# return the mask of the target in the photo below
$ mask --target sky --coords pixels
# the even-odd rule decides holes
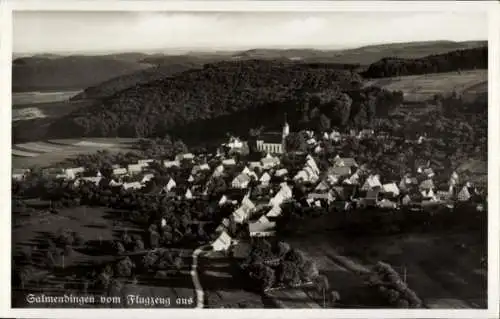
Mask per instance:
[[[57,53],[134,52],[179,51],[242,50],[260,48],[299,48],[340,49],[380,43],[444,40],[458,41],[477,40],[486,40],[488,35],[487,17],[483,13],[451,12],[343,12],[317,13],[293,12],[278,13],[274,12],[182,12],[177,13],[147,12],[80,12],[21,11],[13,13],[13,53]]]

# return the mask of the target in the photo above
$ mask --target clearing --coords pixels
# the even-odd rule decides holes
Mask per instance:
[[[477,95],[487,93],[487,88],[488,70],[472,70],[468,71],[430,74],[374,79],[369,79],[365,82],[365,86],[374,85],[392,91],[403,91],[405,100],[411,102],[418,102],[432,99],[435,94],[448,94],[454,91],[468,95]]]
[[[94,153],[100,150],[105,150],[116,153],[134,151],[131,144],[138,140],[133,138],[87,138],[83,139],[75,139],[53,140],[34,142],[22,143],[16,144],[12,146],[12,168],[28,168],[36,165],[44,167],[58,163],[64,160],[75,156],[79,154],[85,154]]]

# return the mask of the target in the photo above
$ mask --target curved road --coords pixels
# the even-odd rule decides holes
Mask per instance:
[[[211,245],[203,245],[194,250],[192,256],[193,259],[192,262],[191,272],[190,273],[192,277],[194,288],[195,286],[196,298],[196,307],[194,308],[204,308],[204,292],[200,282],[197,269],[198,263],[198,256],[204,251],[203,249]]]

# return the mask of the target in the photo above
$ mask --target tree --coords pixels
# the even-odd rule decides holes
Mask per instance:
[[[288,261],[284,261],[282,262],[281,262],[278,268],[278,280],[282,283],[288,286],[294,286],[299,284],[300,282],[300,276],[299,269],[295,263]]]
[[[115,247],[118,254],[122,254],[125,253],[125,248],[121,241],[116,241],[115,243]]]
[[[248,275],[254,288],[256,288],[260,291],[264,291],[270,288],[274,285],[275,279],[275,275],[273,269],[268,266],[261,264],[251,264],[245,269]]]
[[[297,267],[301,267],[305,261],[306,260],[303,253],[300,250],[296,249],[292,249],[285,255],[284,259],[287,261],[289,261],[296,265]]]
[[[301,272],[301,276],[302,280],[307,281],[313,280],[313,279],[319,275],[319,272],[317,268],[316,264],[313,260],[309,259],[308,258],[300,268]]]
[[[318,129],[319,132],[325,132],[330,130],[331,128],[331,122],[329,118],[326,115],[322,114],[321,114],[319,118]]]
[[[116,264],[116,270],[117,276],[126,277],[130,277],[132,273],[133,264],[129,257],[125,257]]]
[[[173,264],[177,271],[180,271],[182,269],[183,265],[183,259],[179,256],[178,256],[174,258]]]
[[[139,238],[137,238],[135,242],[134,249],[134,251],[139,251],[144,250],[144,245],[143,241]]]
[[[73,235],[74,241],[74,245],[79,246],[83,245],[85,241],[83,236],[82,234],[78,232],[74,232]]]
[[[283,258],[290,250],[291,249],[289,244],[285,242],[281,241],[279,241],[276,245],[276,253],[279,258]]]
[[[307,149],[307,142],[303,134],[302,134],[295,132],[291,132],[286,138],[285,143],[287,152],[298,151],[306,151]]]
[[[339,294],[338,291],[331,291],[330,294],[330,301],[333,308],[337,302],[341,299]]]
[[[329,282],[327,277],[323,275],[319,275],[314,278],[315,287],[319,293],[322,293],[323,297],[323,307],[326,307],[326,293],[329,289]]]
[[[149,237],[150,247],[154,249],[159,247],[160,243],[161,236],[160,236],[158,232],[154,231],[150,231]]]

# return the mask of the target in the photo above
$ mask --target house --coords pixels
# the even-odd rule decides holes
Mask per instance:
[[[392,182],[392,183],[383,184],[382,187],[382,191],[383,193],[391,195],[393,197],[397,197],[400,193],[400,191],[396,183]]]
[[[189,183],[195,182],[194,181],[194,177],[191,175],[190,175],[187,180]]]
[[[222,165],[225,166],[232,166],[236,165],[236,163],[235,159],[231,158],[232,159],[225,159],[222,161]]]
[[[130,183],[123,183],[122,186],[124,190],[133,189],[139,189],[143,187],[143,185],[139,182],[132,182]]]
[[[410,205],[412,201],[410,196],[407,193],[401,200],[401,204],[405,206],[406,206]]]
[[[219,236],[211,245],[214,251],[226,251],[230,248],[232,239],[224,230]]]
[[[252,211],[256,208],[255,204],[249,199],[249,194],[248,194],[244,196],[241,202],[241,206],[245,208],[246,209],[251,212]]]
[[[96,185],[100,185],[99,184],[102,179],[102,177],[100,176],[92,176],[90,177],[84,177],[80,178],[80,180],[92,183]]]
[[[171,177],[168,182],[163,189],[163,190],[167,192],[171,191],[175,186],[176,188],[176,183]]]
[[[192,199],[193,197],[192,191],[189,189],[187,189],[184,196],[186,199]]]
[[[146,166],[150,165],[149,164],[154,162],[154,159],[140,159],[139,161],[138,159],[138,164]]]
[[[399,189],[404,190],[406,190],[414,185],[418,185],[418,181],[416,178],[412,177],[409,176],[411,175],[405,175],[401,180],[399,184]]]
[[[424,171],[421,173],[429,178],[431,178],[436,175],[435,174],[432,168],[428,167],[430,168],[426,168],[422,170]]]
[[[222,175],[224,171],[224,167],[221,163],[221,165],[217,166],[214,170],[212,174],[212,177],[218,177]]]
[[[270,182],[271,178],[271,176],[266,172],[264,172],[260,178],[259,181],[262,183],[260,184],[266,185]]]
[[[459,193],[457,195],[457,200],[462,202],[467,201],[471,198],[471,195],[468,187],[467,188],[467,185],[463,186]]]
[[[318,144],[317,143],[317,142],[315,138],[314,137],[310,137],[312,138],[307,139],[306,143],[310,146]]]
[[[250,216],[250,209],[249,211],[246,207],[240,206],[239,208],[235,210],[232,214],[232,217],[235,223],[243,224]]]
[[[284,176],[288,174],[288,170],[284,168],[283,168],[281,169],[280,169],[275,172],[275,176],[280,177]]]
[[[127,174],[127,169],[125,168],[121,168],[122,167],[118,168],[114,168],[112,171],[112,176],[114,176],[119,177]]]
[[[176,155],[175,160],[180,162],[183,161],[190,161],[194,160],[195,157],[194,154],[190,153],[183,153],[185,154],[180,154]]]
[[[166,160],[162,163],[165,165],[163,166],[167,168],[176,167],[180,167],[180,161],[177,160],[171,161]]]
[[[124,184],[121,182],[117,181],[113,179],[111,179],[109,183],[109,186],[112,187],[120,187]]]
[[[154,174],[150,173],[146,174],[142,177],[140,184],[144,184],[148,182],[154,178]]]
[[[225,196],[227,195],[222,195],[221,199],[219,200],[218,205],[221,206],[225,204],[228,200],[229,199]]]
[[[267,212],[266,216],[269,217],[277,217],[281,215],[282,214],[282,210],[280,206],[278,205],[274,205],[276,206],[272,206],[270,210]]]
[[[420,183],[419,188],[421,191],[424,190],[428,191],[429,190],[434,188],[434,184],[432,179],[426,179]]]
[[[270,222],[264,223],[260,222],[256,222],[254,223],[250,223],[248,224],[250,237],[267,237],[275,235],[275,229],[276,223],[274,222]]]
[[[362,190],[366,191],[371,190],[378,188],[382,188],[382,185],[379,178],[380,178],[379,175],[370,175],[365,181],[361,189]]]
[[[293,197],[292,191],[289,186],[285,183],[282,183],[280,189],[273,198],[270,199],[269,204],[273,206],[278,206],[282,204],[285,201]]]
[[[358,166],[354,158],[341,158],[338,154],[334,159],[334,166],[336,167],[340,167],[344,166],[349,167],[356,167]]]
[[[311,155],[307,155],[306,159],[306,163],[305,165],[306,167],[310,167],[315,174],[319,174],[320,172],[320,171],[314,159]]]
[[[248,163],[249,168],[252,169],[258,168],[262,168],[261,162],[259,161],[252,161]]]
[[[424,200],[438,201],[437,200],[436,196],[432,187],[428,189],[423,189],[421,190],[421,194]]]
[[[383,199],[377,202],[377,206],[384,209],[396,209],[398,204],[386,198]]]
[[[252,245],[249,242],[240,240],[236,241],[235,239],[232,249],[231,254],[233,258],[240,259],[246,259],[250,254],[252,249]]]
[[[261,165],[263,169],[268,169],[273,168],[279,165],[280,163],[280,161],[278,157],[275,157],[267,153],[265,157],[261,159]]]
[[[359,200],[358,205],[363,208],[364,207],[376,207],[379,201],[378,199],[379,193],[379,188],[375,188],[373,189],[368,190],[365,196]]]
[[[216,230],[217,233],[225,231],[229,230],[230,222],[229,218],[224,218],[216,229]]]
[[[319,177],[310,166],[306,166],[308,167],[305,167],[295,175],[294,180],[299,181],[315,183],[319,178]]]
[[[127,170],[130,175],[138,174],[138,173],[142,172],[142,166],[138,164],[130,164],[127,166]]]
[[[77,167],[73,168],[68,168],[64,170],[65,172],[66,178],[71,180],[75,179],[77,175],[82,173],[85,172],[85,168],[83,167]]]
[[[318,193],[314,192],[308,194],[308,199],[315,201],[323,201],[329,204],[335,200],[335,197],[332,192],[326,192]]]
[[[340,141],[342,137],[340,133],[340,132],[334,130],[329,134],[328,139],[334,141],[334,142],[338,142]]]
[[[246,166],[245,166],[241,172],[241,174],[243,174],[250,175],[251,173],[250,169]]]
[[[330,167],[327,172],[328,177],[329,176],[336,177],[337,180],[343,177],[348,176],[351,174],[351,168],[347,166],[342,166],[338,167]]]
[[[234,178],[231,184],[232,187],[235,188],[242,188],[240,189],[248,188],[249,182],[250,184],[251,179],[248,174],[240,173],[239,175]]]
[[[315,191],[318,192],[324,192],[330,189],[330,187],[327,182],[323,180],[324,181],[322,181],[315,187]]]
[[[267,215],[262,215],[257,221],[257,223],[270,223],[269,219],[265,216]]]
[[[370,129],[364,129],[360,131],[358,135],[358,139],[369,138],[373,136],[374,134],[374,130]]]

